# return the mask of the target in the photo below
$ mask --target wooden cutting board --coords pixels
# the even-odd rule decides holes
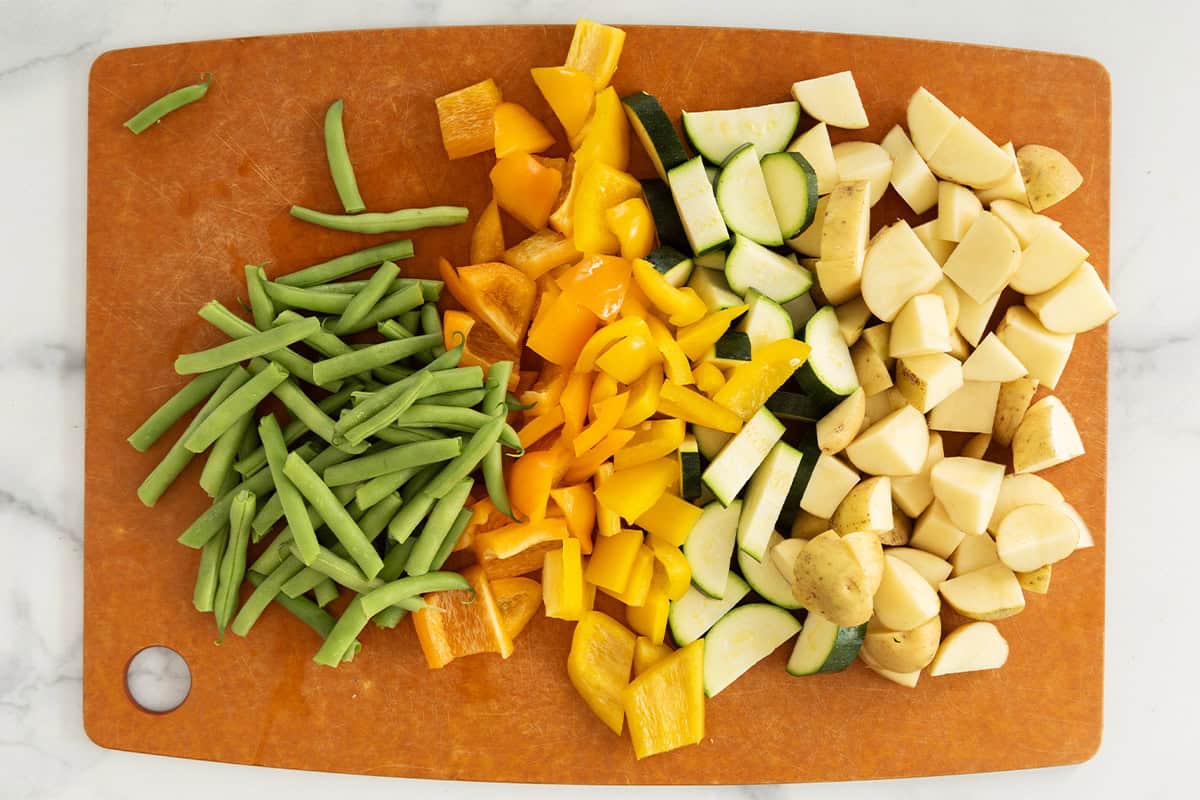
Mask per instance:
[[[1026,612],[999,625],[1012,646],[1008,665],[1001,671],[924,679],[915,691],[888,684],[856,664],[843,674],[797,679],[784,673],[785,647],[709,703],[704,743],[637,763],[627,737],[618,739],[591,715],[565,677],[571,624],[538,618],[507,662],[488,654],[458,661],[438,672],[426,670],[410,624],[392,631],[366,630],[360,658],[336,671],[312,664],[317,638],[279,607],[270,608],[249,637],[216,644],[211,619],[194,613],[190,603],[197,556],[173,540],[207,504],[196,484],[199,460],[153,510],[142,507],[133,491],[169,443],[139,455],[123,439],[183,381],[172,370],[174,355],[222,341],[194,312],[213,296],[233,307],[243,289],[242,264],[266,262],[271,275],[282,273],[383,240],[315,229],[287,216],[291,202],[334,211],[339,206],[325,166],[321,118],[331,100],[345,97],[347,133],[363,196],[374,210],[456,201],[478,213],[488,198],[489,156],[448,163],[440,146],[433,97],[488,77],[559,132],[528,74],[531,66],[561,64],[571,38],[570,27],[513,26],[366,31],[225,40],[106,52],[92,67],[89,98],[88,253],[84,714],[88,735],[104,747],[239,763],[425,778],[568,783],[692,784],[827,781],[1023,768],[1078,762],[1095,754],[1101,735],[1104,610],[1107,336],[1104,329],[1081,336],[1058,392],[1074,412],[1089,454],[1048,474],[1089,523],[1098,545],[1056,566],[1049,596],[1030,595]],[[806,32],[631,26],[615,84],[622,94],[643,89],[659,96],[668,113],[780,101],[796,79],[852,68],[873,126],[834,136],[878,141],[902,116],[909,95],[922,84],[999,141],[1047,143],[1067,153],[1085,176],[1085,188],[1051,211],[1091,251],[1091,262],[1107,277],[1109,241],[1110,85],[1105,68],[1089,59],[978,46]],[[177,649],[191,666],[191,696],[173,713],[147,714],[130,701],[123,678],[128,660],[154,643]],[[163,90],[194,82],[203,70],[217,75],[208,97],[138,137],[120,123]],[[469,226],[416,233],[417,257],[402,266],[429,275],[439,254],[464,264]],[[890,190],[883,213],[905,215]],[[633,167],[645,177],[649,166],[639,151]]]

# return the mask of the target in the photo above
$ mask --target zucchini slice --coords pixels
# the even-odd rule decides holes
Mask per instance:
[[[752,350],[757,349],[777,341],[794,338],[794,328],[790,317],[784,307],[755,289],[750,289],[743,300],[749,308],[736,329],[747,334]]]
[[[783,304],[782,304],[792,321],[794,331],[802,330],[809,320],[817,312],[817,307],[812,297],[811,291]]]
[[[696,425],[692,425],[692,430],[702,457],[706,461],[711,462],[729,441],[733,438],[733,434]]]
[[[770,540],[803,458],[802,452],[783,442],[777,442],[755,472],[749,483],[745,496],[737,533],[738,551],[760,562],[766,560]]]
[[[670,170],[668,180],[678,213],[693,253],[698,255],[723,246],[729,239],[729,233],[717,203],[713,187],[705,173],[702,160],[696,157]]]
[[[737,555],[739,570],[748,584],[760,597],[778,607],[790,610],[798,610],[803,607],[795,598],[791,584],[781,571],[774,558],[768,557],[758,561],[739,548]],[[783,537],[772,531],[768,546],[768,552],[773,551],[776,545],[783,541]]]
[[[672,636],[677,646],[682,647],[700,638],[750,592],[750,588],[741,577],[730,571],[724,590],[724,598],[714,599],[702,593],[692,585],[680,600],[671,602],[668,614],[668,622]]]
[[[694,270],[694,260],[672,246],[664,244],[647,255],[646,259],[672,286],[679,287],[686,285]]]
[[[781,419],[808,422],[817,422],[824,417],[827,412],[825,406],[807,395],[785,389],[779,389],[765,402],[765,407]]]
[[[819,460],[824,457],[819,448],[815,435],[809,434],[804,436],[796,446],[800,454],[799,464],[792,477],[791,484],[783,501],[777,522],[779,526],[789,531],[801,509],[801,504]]]
[[[809,611],[786,668],[787,672],[794,676],[801,676],[842,671],[852,663],[863,643],[867,624],[851,627],[840,627],[814,611]]]
[[[703,484],[701,478],[703,462],[696,439],[693,434],[687,434],[678,450],[678,455],[680,470],[680,493],[683,498],[691,502],[698,500],[703,493]]]
[[[682,121],[685,134],[696,152],[713,164],[721,164],[736,148],[750,142],[761,155],[785,150],[796,130],[801,116],[798,102],[790,101],[747,108],[694,112],[682,111]]]
[[[708,697],[714,697],[739,677],[801,630],[801,625],[792,614],[773,605],[759,603],[746,605],[730,611],[713,626],[706,637],[704,649],[704,678],[705,692]]]
[[[723,270],[707,268],[699,264],[699,259],[696,259],[694,268],[688,284],[706,304],[710,312],[738,306],[743,304],[742,298],[729,287]]]
[[[690,249],[690,246],[670,188],[665,181],[657,179],[642,180],[642,189],[653,218],[660,244],[682,250]]]
[[[782,245],[783,239],[757,152],[752,144],[747,143],[739,147],[730,154],[723,164],[715,187],[717,203],[728,227],[740,237],[746,237],[762,245],[775,246]]]
[[[742,509],[742,501],[735,501],[726,507],[716,501],[706,506],[681,549],[692,569],[692,584],[706,595],[720,600],[726,595],[731,561],[735,543],[737,525]]]
[[[718,271],[723,273],[726,260],[726,253],[724,249],[717,249],[704,254],[697,255],[694,259],[695,266]]]
[[[844,338],[841,333],[835,309],[831,306],[825,306],[817,311],[806,324],[801,338],[812,347],[809,357],[796,373],[795,378],[802,390],[829,411],[859,387],[857,375]]]
[[[782,152],[762,156],[761,169],[780,232],[784,240],[797,236],[810,226],[814,220],[818,199],[817,176],[811,164],[799,152]]]
[[[740,365],[750,361],[752,357],[752,344],[747,334],[739,331],[727,331],[699,361],[704,362],[710,362],[722,370]]]
[[[654,96],[643,91],[622,98],[622,102],[633,130],[636,134],[659,175],[665,180],[668,171],[687,160],[683,145],[674,126],[659,102]]]
[[[764,408],[759,410],[728,443],[712,461],[702,474],[702,479],[720,502],[727,506],[732,503],[773,447],[783,437],[785,426],[769,411]]]
[[[726,260],[725,277],[731,289],[739,295],[744,295],[754,288],[779,303],[786,303],[809,291],[812,285],[812,274],[793,259],[777,253],[743,235],[737,235]]]

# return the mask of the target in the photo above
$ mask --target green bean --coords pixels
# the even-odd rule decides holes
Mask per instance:
[[[148,507],[152,507],[188,465],[195,454],[185,446],[184,442],[197,427],[231,394],[250,379],[249,373],[238,365],[229,372],[207,401],[201,408],[163,458],[147,476],[137,490],[137,494],[142,503]]]
[[[378,332],[386,338],[393,340],[399,340],[413,337],[415,334],[407,328],[402,325],[395,319],[391,319],[378,323],[377,328]]]
[[[340,200],[347,214],[356,214],[365,210],[365,205],[359,192],[346,143],[342,119],[344,103],[339,98],[328,107],[324,121],[324,133],[327,159],[331,175]]]
[[[404,429],[389,427],[376,432],[375,438],[382,442],[395,445],[408,444],[423,441],[430,441],[455,435],[450,433],[436,429],[408,428]]]
[[[413,257],[412,240],[403,239],[374,246],[348,254],[287,274],[276,279],[277,283],[300,287],[311,287],[329,283],[389,260],[395,261]]]
[[[378,269],[361,291],[353,295],[339,319],[332,324],[332,332],[336,334],[351,330],[360,323],[385,295],[388,289],[400,272],[399,268],[394,262],[386,261]]]
[[[317,319],[306,320],[255,333],[206,350],[179,355],[175,363],[176,372],[180,374],[191,374],[216,369],[267,354],[300,341],[321,327]]]
[[[232,338],[237,339],[243,338],[259,332],[255,326],[236,315],[216,300],[211,300],[199,310],[199,316]],[[312,370],[313,362],[289,348],[280,348],[266,356],[283,367],[292,375],[308,383],[313,384]],[[335,392],[340,387],[335,386],[323,387]]]
[[[277,305],[291,309],[298,309],[325,314],[341,314],[354,296],[291,286],[277,282],[265,283],[265,290],[271,300]]]
[[[294,616],[312,629],[324,640],[336,623],[336,619],[321,606],[304,597],[290,598],[277,593],[273,599]],[[343,656],[343,663],[351,662],[361,649],[361,643],[355,640]],[[248,573],[247,578],[256,588],[268,578],[254,573]],[[333,591],[337,593],[337,586],[331,581],[327,581],[328,585],[333,587]],[[329,601],[337,598],[331,597]]]
[[[232,370],[231,366],[197,375],[187,383],[154,411],[127,439],[130,445],[140,452],[146,451],[172,426],[190,410],[211,395]]]
[[[247,411],[231,426],[219,436],[213,445],[203,468],[199,481],[201,488],[211,497],[218,496],[227,479],[231,473],[236,474],[233,469],[233,464],[247,432],[250,428],[253,421],[253,411]]]
[[[322,546],[310,568],[341,585],[359,593],[372,591],[383,583],[377,580],[368,580],[353,562]],[[315,587],[315,583],[311,585],[296,580],[305,575],[306,570],[298,574],[282,586],[281,591],[289,597],[297,597]],[[292,555],[298,557],[296,545],[294,543],[289,547]]]
[[[180,543],[193,548],[200,548],[213,536],[217,534],[222,526],[227,522],[230,506],[235,495],[240,491],[249,491],[256,495],[264,494],[274,486],[268,469],[263,469],[245,479],[231,490],[216,498],[211,506],[199,515],[177,539]],[[303,462],[300,454],[292,453],[299,459]]]
[[[203,452],[223,433],[238,422],[242,416],[253,411],[261,401],[287,378],[286,370],[274,363],[269,363],[248,381],[233,392],[196,427],[184,440],[185,447],[195,453]]]
[[[416,402],[422,405],[438,405],[446,407],[474,408],[483,402],[486,394],[484,389],[478,388],[443,393],[422,398]]]
[[[345,546],[350,556],[361,569],[368,579],[373,578],[382,566],[382,561],[361,529],[337,500],[330,489],[312,469],[301,459],[290,454],[285,463],[285,472],[305,497],[316,509],[340,543]]]
[[[421,491],[410,498],[405,498],[404,503],[389,523],[388,528],[389,538],[398,543],[405,543],[412,534],[427,516],[437,500],[425,491]]]
[[[267,464],[265,450],[259,445],[254,451],[234,464],[234,469],[243,476],[251,474]],[[321,400],[317,405],[319,410],[327,415],[340,409],[349,400],[354,389],[354,384],[347,384],[340,391]],[[292,419],[283,429],[283,438],[286,445],[290,445],[307,433],[309,429],[301,419]]]
[[[285,526],[271,541],[251,566],[249,570],[262,574],[268,574],[280,564],[288,554],[290,546],[293,540],[293,534],[290,526]],[[356,487],[350,486],[336,488],[333,493],[339,503],[347,504],[353,499]],[[320,531],[324,528],[324,522],[314,507],[307,505],[306,509],[309,519],[315,530]]]
[[[383,610],[394,605],[403,600],[433,592],[464,590],[474,594],[474,590],[470,583],[458,573],[450,572],[431,572],[417,576],[403,578],[384,584],[362,597],[362,611],[369,616],[373,616]]]
[[[313,589],[314,599],[318,607],[322,608],[337,598],[340,594],[340,590],[337,584],[329,578],[325,578]]]
[[[335,433],[333,420],[292,381],[288,379],[278,384],[272,392],[288,409],[295,418],[301,421],[316,435],[330,444],[334,444]],[[250,363],[249,368],[251,372],[263,371],[267,366],[267,362],[256,359]],[[356,447],[343,443],[339,447],[351,453],[359,453],[364,451],[366,447]]]
[[[261,506],[252,525],[255,543],[262,538],[285,514],[281,499],[277,491],[268,501]],[[325,447],[318,452],[310,442],[297,449],[297,453],[308,449],[308,455],[302,455],[314,470],[319,472],[329,466],[350,459],[351,455],[332,446]],[[319,524],[319,518],[313,510],[307,506],[309,519],[315,520],[313,524]],[[281,466],[287,454],[286,446],[279,461]]]
[[[439,337],[433,336],[417,336],[406,340],[388,341],[372,345],[355,352],[322,360],[314,364],[314,377],[319,384],[349,377],[361,372],[393,363],[428,348]]]
[[[272,322],[276,314],[273,302],[265,290],[266,278],[265,273],[261,266],[247,264],[244,268],[248,296],[255,326],[260,330],[267,330],[272,327]]]
[[[249,457],[260,446],[260,442],[256,428],[253,424],[249,424],[246,429],[236,451],[236,458],[239,460]]]
[[[505,400],[506,412],[509,413],[525,411],[534,407],[537,403],[532,403],[526,404],[521,402],[518,398],[511,394],[507,394]]]
[[[182,107],[202,99],[206,94],[213,80],[213,74],[205,72],[201,74],[201,82],[180,88],[165,95],[154,101],[122,124],[135,134],[139,134],[156,123],[168,114]]]
[[[419,308],[414,308],[401,313],[398,320],[404,328],[414,331],[418,331],[421,326],[420,312]]]
[[[356,501],[360,507],[370,510],[401,487],[417,473],[418,468],[400,470],[375,477],[359,485],[356,491]]]
[[[313,660],[319,664],[336,668],[342,661],[345,654],[370,619],[363,613],[361,595],[350,602],[326,638]]]
[[[376,626],[381,629],[393,629],[408,615],[409,611],[405,608],[399,605],[395,605],[375,615],[372,619]]]
[[[455,206],[443,206],[403,209],[390,212],[377,212],[348,215],[334,215],[320,212],[293,204],[289,213],[296,219],[330,229],[365,234],[378,234],[408,231],[431,227],[457,226],[468,219],[468,208]]]
[[[219,577],[220,565],[229,537],[227,528],[223,528],[218,535],[212,537],[201,549],[199,564],[193,597],[193,604],[196,610],[202,612],[210,612],[214,610],[214,604]]]
[[[498,417],[482,427],[462,447],[462,451],[440,471],[424,490],[437,500],[448,495],[459,482],[465,479],[479,464],[490,449],[495,446],[506,423],[504,417]]]
[[[243,637],[247,635],[268,604],[279,596],[282,585],[305,567],[298,559],[289,555],[282,563],[256,585],[255,589],[245,601],[230,625],[230,630],[235,634]]]
[[[412,576],[422,575],[429,571],[434,558],[464,507],[474,483],[470,478],[455,484],[438,500],[428,516],[406,567],[406,572]],[[436,484],[436,479],[425,491],[431,495]]]
[[[363,402],[356,405],[341,416],[335,425],[337,431],[344,432],[361,424],[382,411],[405,392],[411,383],[416,382],[416,378],[410,378],[394,383],[378,392],[371,393],[363,398]],[[474,388],[482,385],[482,370],[479,366],[465,367],[456,367],[434,370],[432,364],[420,370],[420,373],[429,373],[431,377],[419,394],[418,400],[425,396]]]
[[[420,308],[422,332],[426,334],[433,334],[439,336],[439,343],[430,349],[430,357],[435,358],[445,352],[443,330],[438,310],[437,305],[428,303]]]
[[[424,302],[420,284],[410,284],[404,288],[387,295],[375,305],[367,315],[355,325],[338,332],[343,335],[347,335],[377,328],[378,324],[418,307]]]
[[[433,379],[433,373],[423,372],[415,375],[405,391],[400,394],[382,410],[363,422],[344,432],[344,439],[352,445],[361,443],[379,430],[390,425],[419,399],[427,386]]]
[[[437,279],[414,278],[406,278],[400,277],[395,280],[388,290],[388,294],[407,289],[412,285],[419,285],[422,291],[423,302],[435,303],[439,300],[444,283]],[[310,287],[314,290],[344,294],[356,294],[367,284],[368,280],[354,280],[322,284]]]
[[[399,495],[393,492],[365,510],[362,516],[359,520],[359,524],[366,536],[373,541],[382,533],[391,519],[403,504]]]
[[[230,507],[230,535],[228,544],[221,561],[218,585],[214,607],[219,636],[223,638],[225,629],[234,615],[239,599],[239,590],[246,571],[246,556],[250,534],[250,524],[255,512],[256,497],[252,492],[240,491],[235,495]]]
[[[489,496],[497,510],[506,516],[514,518],[504,479],[501,445],[496,444],[483,457],[482,468],[485,483]],[[485,391],[487,395],[483,402],[482,412],[503,418],[507,416],[507,388],[514,364],[510,361],[502,361],[490,365]]]
[[[415,371],[409,368],[393,364],[376,368],[370,373],[376,378],[384,384],[389,384],[397,382],[411,376]]]
[[[462,439],[453,438],[395,446],[382,451],[350,460],[326,469],[322,476],[326,485],[333,487],[366,480],[400,470],[424,466],[453,459],[460,453]]]
[[[305,344],[311,347],[323,356],[330,357],[353,351],[351,346],[335,335],[322,328],[312,335],[303,340]],[[305,319],[306,318],[290,309],[285,309],[276,316],[271,324],[277,326]]]
[[[463,508],[458,514],[450,530],[444,539],[429,568],[434,571],[441,570],[456,546],[470,521],[472,514],[470,510]]]
[[[287,451],[280,428],[273,415],[268,414],[259,423],[259,434],[266,450],[269,468],[281,508],[288,521],[298,557],[306,565],[311,565],[316,557],[319,547],[314,528],[307,511],[304,498],[284,473],[284,466],[287,456]]]
[[[463,432],[473,432],[491,423],[495,418],[474,409],[425,405],[414,405],[398,419],[395,425],[401,428],[411,427],[426,428],[442,428]],[[514,450],[523,450],[516,433],[502,417],[501,433],[498,441]]]

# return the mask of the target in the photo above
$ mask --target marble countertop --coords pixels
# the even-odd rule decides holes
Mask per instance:
[[[238,767],[100,750],[85,737],[81,719],[81,612],[86,100],[88,66],[101,51],[134,45],[242,35],[366,27],[516,22],[571,22],[581,12],[612,22],[703,24],[798,28],[956,40],[1085,54],[1101,60],[1112,73],[1114,94],[1112,290],[1122,312],[1112,325],[1106,731],[1098,756],[1081,766],[1023,772],[862,784],[652,790],[655,797],[904,797],[1181,796],[1187,793],[1192,724],[1200,709],[1193,679],[1196,645],[1187,645],[1192,570],[1200,559],[1200,536],[1187,504],[1195,497],[1188,462],[1200,449],[1200,336],[1200,270],[1187,238],[1200,213],[1193,123],[1200,122],[1199,60],[1194,40],[1200,6],[1184,3],[1029,0],[967,5],[954,0],[843,0],[834,4],[763,0],[704,10],[693,0],[649,3],[617,0],[605,4],[512,0],[488,4],[454,0],[343,2],[208,0],[203,4],[138,0],[110,3],[75,0],[6,0],[0,6],[0,156],[9,190],[0,195],[5,291],[0,294],[0,442],[0,599],[0,795],[9,798],[179,798],[279,793],[299,800],[341,794],[364,798],[438,794],[445,797],[557,797],[562,789],[407,781]],[[580,788],[573,796],[610,796],[618,790]]]

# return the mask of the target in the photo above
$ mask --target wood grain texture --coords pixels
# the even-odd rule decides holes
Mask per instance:
[[[999,625],[1012,647],[1004,670],[923,680],[913,692],[884,682],[857,664],[843,674],[799,679],[786,676],[782,649],[708,704],[707,737],[697,746],[635,763],[628,738],[615,738],[579,701],[564,674],[571,624],[538,618],[522,636],[512,659],[478,655],[432,673],[425,668],[410,625],[365,632],[361,657],[335,671],[312,664],[317,638],[278,607],[269,609],[250,637],[216,645],[211,620],[194,612],[189,601],[197,556],[173,540],[207,502],[195,484],[199,460],[153,510],[142,508],[133,491],[169,443],[138,455],[123,440],[182,380],[171,370],[175,354],[222,341],[194,312],[211,297],[232,305],[243,290],[242,264],[266,262],[274,276],[384,239],[318,230],[288,217],[291,202],[334,211],[339,206],[325,163],[320,119],[329,102],[344,97],[348,140],[363,196],[372,210],[459,201],[478,213],[488,198],[489,156],[448,163],[440,146],[432,97],[489,76],[560,133],[529,77],[529,67],[562,63],[571,29],[556,26],[382,30],[203,42],[107,52],[92,66],[89,111],[84,718],[90,738],[106,747],[240,763],[426,778],[567,783],[694,784],[843,780],[1024,768],[1083,761],[1096,751],[1101,733],[1104,614],[1107,332],[1081,335],[1058,392],[1074,412],[1089,454],[1047,473],[1089,522],[1098,544],[1057,566],[1049,596],[1030,595],[1026,612]],[[852,68],[873,126],[835,137],[877,140],[898,121],[911,92],[923,84],[998,141],[1045,143],[1066,152],[1085,176],[1084,188],[1050,212],[1091,251],[1091,262],[1107,278],[1109,252],[1110,86],[1104,67],[1084,58],[956,44],[784,31],[631,27],[615,86],[623,93],[641,88],[660,96],[668,113],[779,101],[795,79]],[[125,691],[123,672],[134,652],[153,643],[176,648],[192,667],[192,694],[177,711],[157,716],[137,709]],[[120,122],[164,90],[191,82],[204,70],[217,75],[208,97],[136,138]],[[437,255],[466,260],[468,226],[416,233],[417,254],[403,269],[430,275]],[[904,215],[900,201],[889,191],[876,221]],[[638,152],[635,171],[651,174]]]

